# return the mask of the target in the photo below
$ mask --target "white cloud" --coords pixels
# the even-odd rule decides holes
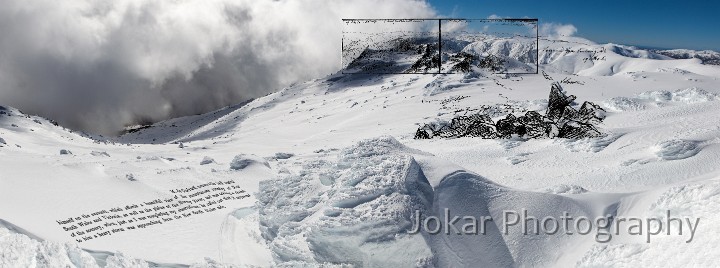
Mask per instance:
[[[561,39],[567,37],[572,37],[577,32],[577,28],[571,24],[547,23],[542,23],[540,29],[540,33],[542,36],[546,36],[554,38],[558,38]]]
[[[119,130],[123,125],[203,112],[266,94],[292,82],[328,74],[338,69],[342,25],[341,18],[410,18],[435,16],[435,12],[425,1],[405,0],[278,0],[157,1],[145,0],[12,0],[4,2],[0,15],[0,102],[55,119],[71,127],[97,132],[108,133]]]
[[[503,18],[495,14],[491,14],[491,15],[486,18],[489,19],[501,19]]]

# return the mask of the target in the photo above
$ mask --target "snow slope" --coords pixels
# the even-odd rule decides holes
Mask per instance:
[[[660,54],[676,59],[685,59],[696,58],[701,59],[703,63],[708,64],[716,65],[720,65],[720,53],[714,51],[708,50],[698,51],[694,50],[682,49],[673,49],[669,50],[657,50],[653,52]]]
[[[597,44],[577,38],[540,41],[540,68],[547,74],[512,76],[483,73],[440,75],[335,75],[294,85],[258,99],[211,113],[169,120],[115,138],[93,137],[69,131],[48,121],[8,107],[0,108],[0,267],[68,266],[87,267],[186,266],[209,267],[224,264],[284,267],[330,265],[405,267],[544,266],[718,266],[719,235],[713,230],[720,219],[714,212],[719,208],[720,150],[720,66],[704,65],[697,59],[676,60],[655,53],[615,44]],[[597,242],[593,235],[524,235],[519,232],[502,233],[500,223],[490,224],[485,235],[412,234],[413,212],[442,216],[446,210],[456,215],[490,216],[499,220],[505,210],[527,210],[537,217],[560,216],[564,210],[576,216],[663,217],[668,209],[677,217],[701,218],[691,244],[687,228],[683,236],[654,236],[649,244],[644,236],[622,232],[606,243]],[[599,128],[606,136],[589,139],[412,139],[417,128],[423,124],[484,110],[496,118],[529,110],[544,111],[551,82],[559,80],[567,92],[580,100],[594,101],[607,110],[607,118]],[[213,212],[77,243],[55,221],[140,201],[172,197],[172,190],[216,181],[232,181],[251,195],[247,199],[227,201],[226,207]]]

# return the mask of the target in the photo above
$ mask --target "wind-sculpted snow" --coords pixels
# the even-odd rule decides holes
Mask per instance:
[[[587,205],[567,197],[552,194],[518,191],[498,185],[480,175],[460,170],[429,179],[411,154],[421,153],[408,148],[391,138],[386,137],[364,141],[340,151],[336,158],[313,158],[303,161],[303,168],[295,173],[261,183],[258,199],[260,229],[273,255],[276,265],[284,266],[330,264],[341,264],[363,266],[424,267],[508,267],[516,265],[542,266],[557,262],[563,253],[559,250],[541,251],[537,249],[581,242],[589,238],[580,236],[548,235],[527,236],[519,232],[501,233],[503,211],[528,209],[540,217],[552,216],[559,217],[561,211],[588,216]],[[414,221],[433,216],[440,218],[438,224],[444,224],[443,213],[450,213],[454,216],[491,217],[496,220],[480,233],[473,235],[455,233],[450,231],[433,234],[421,228],[419,234],[410,234]],[[555,192],[571,194],[587,191],[580,186],[568,186]]]
[[[40,242],[23,235],[10,233],[7,229],[0,227],[0,266],[5,267],[99,267],[95,262],[92,256],[78,248],[77,245],[56,243]]]
[[[660,233],[678,233],[681,229],[685,236],[660,236],[653,238],[652,243],[644,243],[636,238],[628,237],[618,243],[602,244],[595,245],[577,262],[576,267],[716,267],[720,265],[720,261],[715,254],[717,246],[720,242],[720,237],[716,230],[720,220],[716,212],[720,209],[720,184],[717,177],[709,180],[670,187],[637,194],[627,198],[628,205],[623,208],[622,201],[617,216],[628,215],[656,218],[666,220],[668,216],[668,211],[672,211],[672,217],[688,217],[698,220],[693,241],[688,242],[688,234],[691,230],[676,223],[669,227],[665,225],[660,226],[654,225]]]
[[[688,158],[693,156],[697,154],[701,149],[699,142],[695,141],[683,140],[670,140],[659,143],[655,147],[656,154],[660,159],[667,160],[678,160]]]
[[[77,243],[64,243],[48,241],[44,241],[28,233],[16,232],[17,228],[0,219],[0,267],[46,268],[53,267],[102,268],[138,268],[161,267],[189,267],[186,265],[163,263],[156,263],[134,258],[120,252],[115,253],[98,251],[92,251],[80,248]],[[190,267],[197,268],[226,267],[228,266],[206,258],[203,262],[193,263]]]
[[[6,226],[6,222],[0,220],[0,267],[35,267],[39,268],[50,267],[68,267],[91,268],[107,267],[111,268],[138,267],[150,267],[147,262],[129,257],[120,253],[110,255],[106,255],[104,260],[99,263],[104,265],[98,265],[99,261],[89,252],[82,249],[75,243],[62,243],[38,240],[38,238],[29,236],[25,234],[13,231],[13,226]]]
[[[666,102],[670,101],[684,103],[689,104],[701,102],[712,101],[720,100],[720,96],[718,94],[709,92],[705,90],[695,87],[680,89],[673,92],[662,91],[661,94],[665,96],[669,96],[670,97],[664,100]],[[641,93],[639,97],[645,97],[645,93]]]
[[[568,235],[528,234],[520,230],[510,230],[506,233],[502,231],[504,223],[504,211],[520,211],[525,210],[539,218],[560,216],[562,210],[574,215],[588,216],[591,214],[583,203],[561,195],[519,191],[498,185],[479,175],[463,171],[457,171],[445,176],[435,188],[435,198],[433,202],[433,215],[441,217],[446,213],[460,217],[469,216],[473,217],[492,216],[491,224],[486,225],[485,234],[469,235],[452,231],[427,236],[436,254],[436,267],[446,267],[458,265],[470,267],[502,267],[523,266],[544,267],[560,261],[564,253],[559,249],[549,250],[556,245],[581,244],[583,239],[592,239],[592,238]],[[537,249],[547,249],[540,254]]]
[[[695,87],[691,87],[672,91],[663,90],[655,91],[648,91],[638,94],[634,97],[613,97],[603,102],[603,106],[608,109],[615,112],[630,111],[638,111],[647,109],[649,107],[661,107],[674,104],[689,104],[720,100],[720,96],[715,93],[709,92],[703,89]]]
[[[646,107],[636,99],[624,97],[614,97],[610,99],[603,102],[603,106],[608,109],[612,111],[633,111],[644,110]]]
[[[580,186],[576,185],[575,185],[559,184],[561,185],[556,185],[545,189],[544,191],[545,193],[556,194],[580,194],[588,192],[588,190]]]
[[[319,160],[307,162],[299,173],[268,181],[262,182],[258,196],[260,210],[260,221],[263,237],[267,240],[276,261],[280,263],[296,261],[374,266],[378,265],[399,267],[425,262],[433,256],[422,236],[407,234],[411,226],[411,214],[416,209],[426,211],[431,205],[433,196],[432,189],[419,166],[411,156],[406,155],[406,148],[391,138],[380,138],[361,142],[357,145],[343,150],[337,159],[327,161]]]
[[[573,152],[592,152],[596,153],[601,151],[614,142],[622,136],[621,134],[606,134],[599,137],[594,137],[579,139],[569,139],[557,140],[557,142],[563,144],[569,150]]]

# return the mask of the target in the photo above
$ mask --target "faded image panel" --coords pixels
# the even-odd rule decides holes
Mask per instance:
[[[436,73],[440,72],[439,51],[439,30],[440,24],[437,19],[396,19],[386,20],[364,19],[345,19],[343,23],[342,67],[344,73],[367,74],[397,74],[420,73]]]
[[[476,68],[483,69],[495,73],[525,74],[538,72],[538,50],[537,19],[442,19],[441,24],[441,34],[442,68],[441,73],[469,72]]]

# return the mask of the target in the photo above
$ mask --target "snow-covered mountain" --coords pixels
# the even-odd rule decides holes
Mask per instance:
[[[720,53],[715,51],[707,50],[700,51],[684,49],[673,49],[669,50],[657,50],[653,51],[653,52],[670,57],[674,59],[687,59],[696,58],[702,60],[703,64],[720,65]]]
[[[720,117],[720,66],[705,64],[699,59],[675,59],[664,54],[615,44],[597,44],[580,38],[541,39],[539,46],[540,75],[504,75],[473,67],[471,71],[444,75],[412,74],[393,75],[339,74],[297,84],[258,99],[205,114],[174,119],[139,128],[114,139],[80,134],[10,107],[0,108],[0,267],[100,267],[176,266],[217,267],[221,265],[305,267],[326,266],[415,267],[538,266],[718,266],[719,255],[708,247],[720,244],[720,236],[713,230],[720,220],[715,211],[720,208]],[[559,82],[566,94],[601,105],[606,117],[597,127],[603,136],[581,139],[530,139],[518,136],[507,139],[456,138],[414,139],[417,128],[428,123],[449,121],[458,116],[483,112],[493,119],[547,109],[551,83]],[[226,181],[250,194],[248,198],[228,199],[216,210],[77,242],[68,219],[100,219],[97,224],[114,222],[111,209],[132,210],[126,206],[139,203],[152,211],[156,199],[176,205],[178,191]],[[587,234],[523,234],[517,226],[504,233],[501,220],[507,211],[525,211],[536,218],[561,217],[565,211],[576,218],[640,218],[654,235],[636,235],[625,225],[603,243],[595,229]],[[412,233],[416,215],[437,216],[443,223],[446,212],[456,216],[492,217],[484,234],[472,235]],[[493,54],[526,63],[533,48],[511,40],[473,41],[457,39],[454,53]],[[669,211],[673,217],[693,219],[691,226],[662,226],[644,219],[666,219]],[[403,59],[411,65],[419,59],[415,53]],[[98,232],[74,225],[90,234]]]

